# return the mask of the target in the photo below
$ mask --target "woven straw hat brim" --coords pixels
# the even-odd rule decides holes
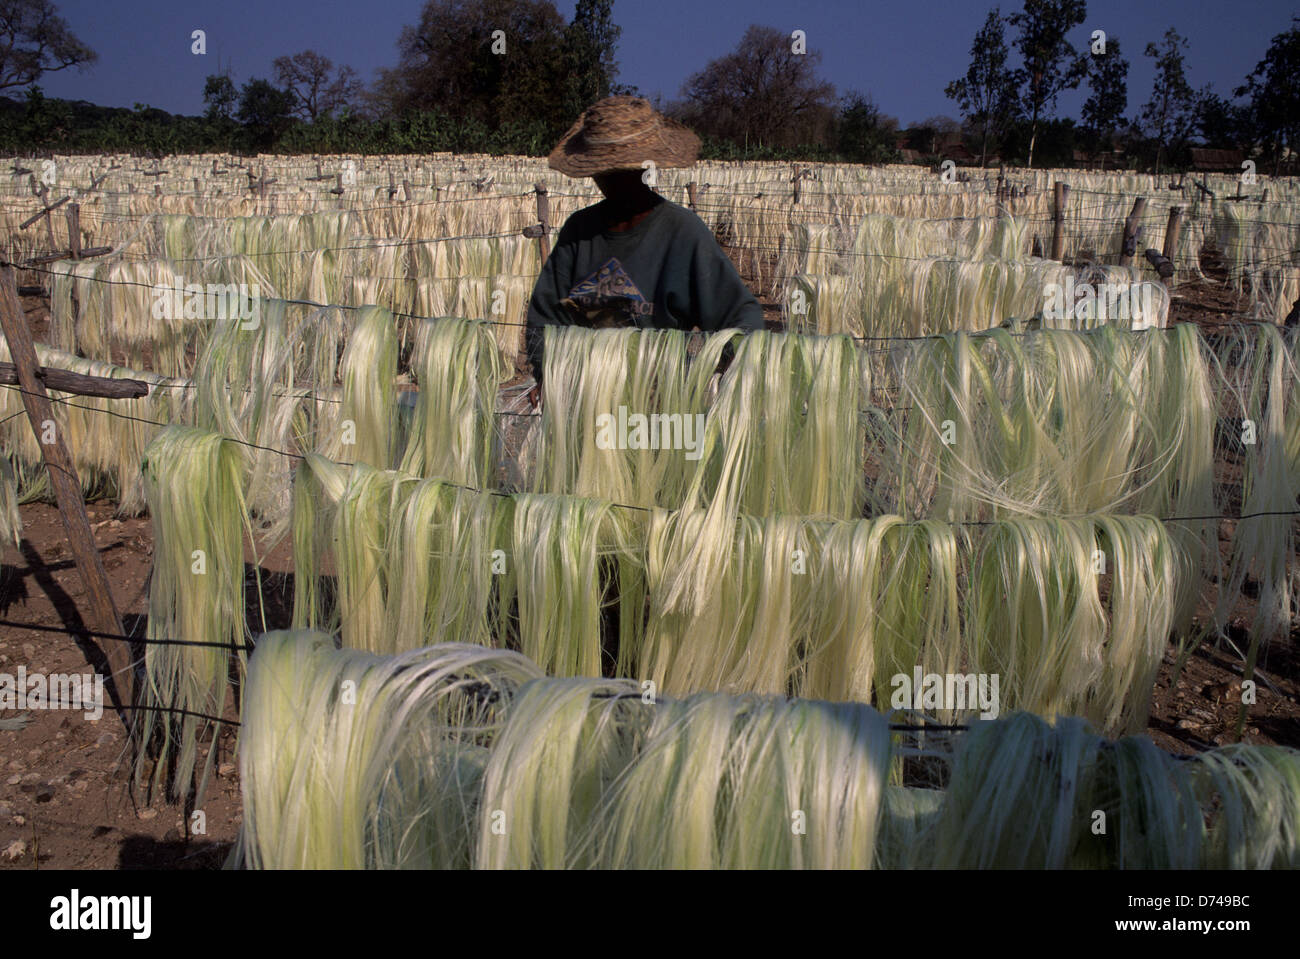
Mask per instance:
[[[700,140],[688,127],[656,113],[654,129],[617,143],[591,143],[584,134],[584,117],[572,126],[548,156],[548,166],[571,177],[586,177],[620,170],[643,169],[644,161],[653,161],[656,166],[666,168],[691,166],[697,158],[700,148]]]

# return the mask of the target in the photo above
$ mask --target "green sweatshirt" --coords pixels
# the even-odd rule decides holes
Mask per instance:
[[[535,285],[527,316],[526,345],[536,380],[541,383],[543,368],[543,326],[551,324],[567,325],[576,322],[575,314],[561,303],[578,288],[593,292],[598,274],[606,278],[601,292],[608,292],[611,285],[624,294],[632,283],[631,297],[646,300],[634,322],[641,327],[712,331],[732,327],[748,329],[763,329],[762,309],[702,220],[690,210],[664,199],[640,222],[625,232],[610,232],[605,228],[608,221],[605,201],[575,212],[565,223]],[[612,285],[608,281],[612,259],[615,277]]]

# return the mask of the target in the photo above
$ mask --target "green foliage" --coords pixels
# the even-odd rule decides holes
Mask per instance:
[[[243,126],[245,140],[250,149],[259,150],[269,149],[289,127],[294,104],[291,95],[265,80],[254,78],[242,87],[237,118]]]
[[[591,104],[615,93],[614,78],[619,74],[614,52],[621,30],[612,20],[612,0],[578,0],[573,19],[565,31],[563,44],[567,70],[567,112],[575,118]]]
[[[1121,55],[1119,38],[1109,37],[1106,42],[1106,54],[1092,54],[1088,61],[1087,76],[1090,95],[1082,107],[1082,126],[1093,152],[1111,148],[1117,131],[1123,126],[1128,101],[1127,88],[1128,61]]]
[[[208,75],[204,87],[203,96],[206,106],[205,117],[211,121],[222,119],[232,120],[239,97],[233,82],[228,74]]]
[[[789,34],[771,26],[750,25],[733,51],[713,61],[686,81],[681,90],[686,100],[673,111],[699,133],[750,145],[792,147],[802,143],[829,143],[828,133],[834,119],[834,86],[819,77],[817,70],[821,55],[816,49],[796,54]]]
[[[1244,147],[1252,142],[1252,112],[1249,105],[1236,104],[1207,89],[1199,95],[1195,113],[1195,131],[1208,147],[1230,149]]]
[[[1009,16],[1008,21],[1020,31],[1015,44],[1022,57],[1023,65],[1016,73],[1016,86],[1024,92],[1022,110],[1028,117],[1031,126],[1028,153],[1028,166],[1033,167],[1035,144],[1041,118],[1054,107],[1057,98],[1064,90],[1076,88],[1083,79],[1086,69],[1086,60],[1074,50],[1067,37],[1068,31],[1083,23],[1086,16],[1086,0],[1025,0],[1024,11]]]
[[[870,97],[857,92],[849,92],[842,101],[838,121],[838,132],[836,142],[838,154],[849,162],[864,163],[885,163],[897,161],[899,155],[894,143],[898,124],[895,118],[883,116]]]
[[[50,0],[6,0],[0,7],[0,89],[26,87],[36,83],[45,74],[75,66],[81,69],[97,60],[97,54],[73,34]]]
[[[1140,125],[1154,142],[1155,151],[1154,160],[1155,172],[1159,173],[1162,159],[1171,154],[1177,154],[1184,150],[1193,131],[1197,101],[1196,96],[1186,78],[1185,50],[1189,44],[1172,26],[1165,34],[1162,47],[1148,42],[1144,54],[1155,59],[1156,71],[1151,99],[1141,108]]]
[[[400,118],[419,112],[444,112],[456,121],[475,121],[488,130],[541,121],[553,142],[575,119],[571,105],[571,64],[566,54],[566,39],[585,38],[582,51],[589,69],[608,58],[609,50],[598,50],[595,38],[616,29],[601,19],[601,10],[582,4],[580,11],[587,19],[585,26],[576,22],[569,32],[551,0],[487,0],[473,5],[451,0],[428,0],[422,9],[418,24],[404,27],[398,44],[400,57],[397,67],[382,71],[370,107],[381,116]]]
[[[1036,127],[1031,121],[1022,120],[1012,125],[1007,132],[1003,141],[1002,156],[1005,162],[1016,165],[1027,164],[1031,153],[1041,168],[1073,166],[1073,150],[1079,145],[1079,130],[1072,118],[1040,120]]]
[[[966,75],[949,83],[945,88],[945,95],[958,103],[964,116],[979,132],[981,164],[1005,131],[1016,110],[1017,93],[1014,72],[1007,66],[1008,52],[1004,37],[1004,21],[996,8],[988,15],[983,26],[974,38],[971,49],[971,63]]]
[[[1272,159],[1277,173],[1283,156],[1300,148],[1300,27],[1294,19],[1291,29],[1274,37],[1266,54],[1247,78],[1247,83],[1235,91],[1237,96],[1248,96],[1252,99],[1247,117],[1251,133],[1263,149],[1265,158]]]

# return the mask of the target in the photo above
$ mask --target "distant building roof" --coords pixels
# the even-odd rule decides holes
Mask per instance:
[[[946,157],[954,160],[959,163],[968,164],[977,162],[979,158],[968,149],[964,144],[959,141],[950,141],[943,144],[942,151]]]
[[[1118,167],[1122,161],[1124,154],[1121,149],[1091,151],[1075,148],[1072,152],[1072,161],[1075,165],[1093,169],[1102,169]]]
[[[1239,171],[1244,160],[1244,153],[1238,150],[1199,148],[1194,146],[1191,150],[1192,165],[1194,169],[1200,171]]]

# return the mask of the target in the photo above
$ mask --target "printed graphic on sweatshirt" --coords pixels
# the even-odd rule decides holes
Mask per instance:
[[[567,298],[560,302],[570,312],[578,323],[596,328],[619,327],[637,325],[639,319],[653,314],[653,304],[646,299],[616,257],[611,257],[590,275],[573,286]]]

